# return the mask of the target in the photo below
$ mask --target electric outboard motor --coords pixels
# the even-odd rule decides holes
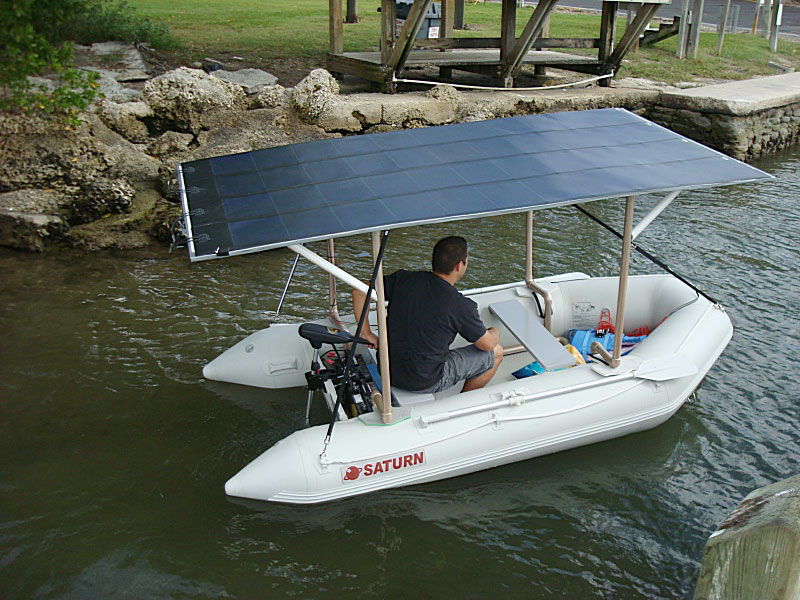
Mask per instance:
[[[345,358],[336,346],[342,344],[357,341],[362,344],[370,344],[367,340],[356,338],[346,330],[339,330],[315,323],[306,323],[299,326],[299,335],[310,342],[315,351],[310,370],[306,375],[309,392],[307,411],[307,422],[310,416],[310,403],[314,390],[324,390],[326,380],[331,380],[336,388],[343,407],[350,416],[356,416],[372,411],[372,407],[368,399],[376,387],[366,366],[364,358],[356,354],[353,358],[353,364],[347,381],[344,380]],[[330,344],[335,348],[323,357],[324,366],[319,365],[319,354],[322,344]]]

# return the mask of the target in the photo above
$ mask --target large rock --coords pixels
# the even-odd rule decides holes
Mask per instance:
[[[311,121],[315,120],[330,108],[339,93],[338,83],[329,72],[323,69],[314,69],[309,75],[296,85],[293,90],[291,103],[294,108],[303,119]]]
[[[211,72],[215,77],[236,85],[240,86],[247,95],[257,94],[267,86],[271,86],[277,83],[277,77],[260,69],[247,68],[234,71],[229,71],[222,69]]]
[[[203,129],[208,113],[243,108],[245,103],[245,95],[240,86],[229,83],[200,70],[181,67],[146,82],[144,90],[145,98],[166,131],[170,129],[198,133]]]
[[[117,79],[118,73],[95,67],[85,67],[84,71],[96,73],[97,77],[98,91],[102,93],[103,98],[108,101],[118,103],[123,103],[136,101],[141,99],[142,93],[137,90],[123,86]]]
[[[45,239],[61,239],[67,234],[69,227],[61,214],[66,202],[62,196],[50,190],[27,189],[0,194],[0,245],[29,251],[40,252],[45,249]]]
[[[153,110],[144,102],[132,102],[118,103],[105,100],[100,104],[99,114],[103,122],[109,127],[130,141],[139,142],[146,140],[149,134],[147,127],[143,120],[154,116]]]

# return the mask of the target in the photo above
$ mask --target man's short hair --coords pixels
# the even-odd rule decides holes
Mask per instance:
[[[460,261],[466,261],[468,256],[468,246],[467,242],[463,237],[457,236],[449,236],[438,241],[434,247],[432,257],[432,268],[434,272],[446,275],[453,271]]]

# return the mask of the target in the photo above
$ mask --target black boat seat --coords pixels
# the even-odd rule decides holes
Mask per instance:
[[[576,360],[542,324],[535,315],[521,304],[517,298],[490,304],[488,309],[496,315],[499,319],[518,341],[524,346],[546,371],[551,371],[576,365]]]

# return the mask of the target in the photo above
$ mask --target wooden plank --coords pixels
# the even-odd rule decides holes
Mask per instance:
[[[500,48],[501,38],[451,38],[444,40],[416,40],[414,49],[483,49]],[[600,47],[600,38],[539,38],[533,44],[533,48],[537,49],[550,48],[579,49],[591,49]]]
[[[328,54],[326,58],[326,67],[328,71],[333,72],[349,74],[366,80],[381,83],[385,81],[390,75],[386,68],[379,64],[380,58],[380,53],[375,52],[374,61],[366,61],[340,54],[336,55],[332,54]]]
[[[342,0],[329,0],[329,51],[333,54],[340,54],[343,50],[343,27]]]
[[[499,50],[483,49],[479,50],[466,50],[457,52],[442,52],[434,50],[420,50],[411,52],[406,61],[406,66],[451,66],[460,68],[464,65],[500,65]],[[564,66],[579,65],[593,67],[600,65],[599,61],[594,57],[548,51],[531,51],[523,59],[526,64],[545,64],[549,66]],[[376,52],[353,52],[344,54],[347,57],[366,64],[372,63],[376,67],[380,66],[380,54]],[[382,67],[387,76],[391,76],[391,70],[387,67]],[[585,73],[585,69],[575,69]]]
[[[639,9],[631,25],[627,27],[619,43],[605,63],[607,69],[605,73],[611,73],[616,72],[624,57],[634,46],[638,42],[639,38],[658,8],[658,4],[643,4]]]
[[[403,68],[408,55],[412,48],[417,34],[423,22],[429,6],[432,0],[414,0],[413,4],[405,23],[396,41],[388,60],[384,64],[395,73]]]
[[[523,63],[523,59],[531,48],[534,42],[539,36],[545,21],[559,0],[540,0],[533,12],[521,35],[516,41],[512,50],[509,55],[504,58],[504,66],[501,73],[502,78],[516,77]]]
[[[511,52],[513,48],[515,40],[516,16],[516,0],[502,0],[501,25],[501,42],[500,46],[501,54],[501,60],[505,59]]]

